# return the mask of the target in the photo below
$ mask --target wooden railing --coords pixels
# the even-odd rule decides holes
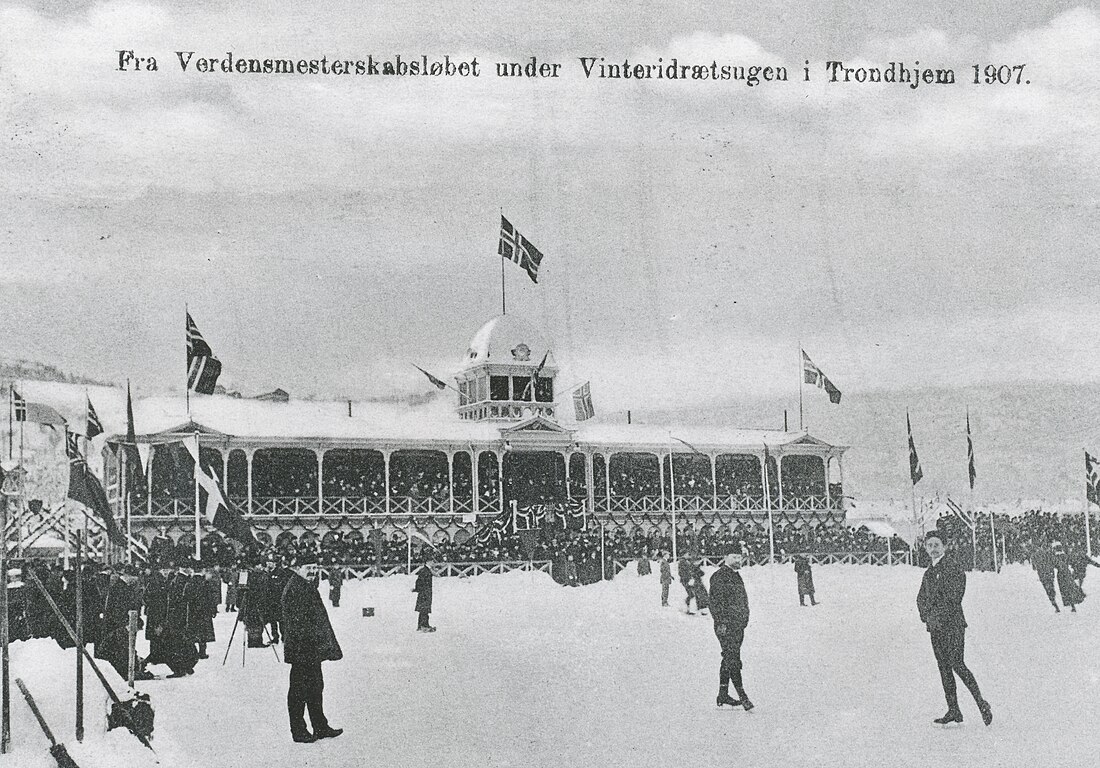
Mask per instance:
[[[513,571],[532,572],[543,572],[552,575],[552,561],[495,561],[448,563],[437,563],[434,569],[435,575],[466,577],[487,573],[500,574]],[[335,568],[342,571],[345,579],[360,579],[409,573],[408,563],[386,563],[378,567],[371,565],[344,565],[326,566],[321,568],[322,576],[327,579],[328,573]],[[413,571],[419,567],[414,563]]]

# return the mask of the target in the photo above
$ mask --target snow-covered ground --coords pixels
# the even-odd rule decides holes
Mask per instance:
[[[144,683],[156,706],[155,746],[162,766],[486,766],[653,765],[838,766],[871,765],[1077,766],[1091,764],[1100,750],[1100,662],[1097,655],[1100,597],[1087,600],[1078,614],[1053,613],[1032,571],[1020,566],[970,576],[964,605],[968,615],[967,658],[996,714],[993,726],[985,729],[965,689],[959,688],[966,724],[946,729],[930,724],[945,708],[930,645],[913,605],[922,571],[909,567],[832,566],[815,569],[820,606],[799,608],[792,569],[778,566],[745,569],[752,614],[744,649],[746,687],[757,707],[753,713],[714,707],[719,653],[710,618],[682,613],[680,584],[672,584],[672,607],[660,608],[657,576],[623,575],[611,582],[575,589],[559,587],[543,574],[512,574],[436,580],[434,634],[416,634],[411,576],[347,584],[341,608],[329,610],[346,658],[326,665],[326,710],[333,724],[347,730],[341,738],[312,744],[291,743],[284,708],[288,669],[267,649],[251,649],[243,668],[239,632],[226,667],[220,662],[236,614],[218,616],[218,641],[192,678]],[[126,732],[101,730],[104,697],[88,671],[87,736],[80,745],[73,739],[73,651],[63,652],[50,641],[13,644],[13,675],[26,679],[50,722],[82,768],[152,764],[152,756]],[[52,766],[43,737],[13,686],[13,754],[0,758],[0,768]],[[362,617],[363,606],[375,606],[375,617]]]

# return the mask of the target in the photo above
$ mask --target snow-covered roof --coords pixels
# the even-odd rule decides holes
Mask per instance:
[[[274,402],[220,395],[190,395],[190,413],[183,395],[152,396],[134,400],[135,431],[152,442],[192,424],[207,432],[235,438],[276,443],[298,441],[337,442],[358,440],[424,444],[481,445],[502,441],[502,429],[513,433],[524,422],[463,420],[455,412],[454,398],[443,394],[420,406],[401,402],[353,401],[349,418],[347,401],[313,401],[292,399],[288,402]],[[803,432],[692,425],[670,427],[639,424],[615,424],[596,421],[577,422],[567,417],[560,420],[564,440],[601,448],[623,450],[663,450],[670,446],[677,452],[759,452],[765,444],[770,448],[798,446],[810,454],[834,447]],[[27,394],[59,409],[75,431],[84,431],[85,388],[67,384],[37,383],[27,387]],[[120,436],[126,432],[125,388],[98,387],[87,390],[108,436]],[[571,416],[570,409],[561,408],[561,416]]]

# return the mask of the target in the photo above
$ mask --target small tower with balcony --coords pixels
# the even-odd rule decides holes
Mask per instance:
[[[477,421],[498,420],[518,421],[535,416],[555,419],[555,378],[558,371],[554,357],[545,339],[518,316],[505,314],[492,318],[475,334],[463,359],[461,370],[456,375],[456,384],[460,394],[457,411],[461,419]]]

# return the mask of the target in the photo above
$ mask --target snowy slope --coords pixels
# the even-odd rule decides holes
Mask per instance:
[[[346,658],[326,665],[326,708],[333,724],[348,729],[343,737],[309,746],[291,743],[284,710],[288,669],[267,649],[251,649],[242,668],[239,633],[225,668],[220,663],[235,614],[218,616],[218,642],[192,678],[146,683],[157,709],[156,746],[164,766],[422,766],[708,765],[785,766],[1088,765],[1100,746],[1094,726],[1100,713],[1100,664],[1095,653],[1100,597],[1086,601],[1079,614],[1053,614],[1032,571],[1017,565],[1001,573],[971,575],[966,599],[968,660],[994,709],[996,721],[985,729],[969,696],[960,693],[966,724],[945,730],[929,722],[945,710],[932,652],[913,605],[921,571],[904,567],[820,566],[815,573],[821,606],[799,608],[791,569],[777,566],[744,570],[753,613],[744,648],[746,686],[758,708],[752,713],[714,707],[719,651],[709,618],[679,612],[680,585],[672,584],[673,607],[661,609],[656,576],[624,575],[614,581],[577,589],[561,588],[539,573],[436,580],[434,635],[416,634],[411,576],[347,584],[342,608],[330,610]],[[72,654],[37,640],[13,645],[13,674],[27,678],[59,735],[83,767],[153,764],[133,738],[116,732],[104,737],[93,714],[84,746],[73,743]],[[49,766],[44,741],[21,701],[13,699],[15,753],[0,759],[0,768]],[[89,713],[103,711],[99,693],[88,696]],[[360,616],[365,605],[377,607],[373,619]]]

